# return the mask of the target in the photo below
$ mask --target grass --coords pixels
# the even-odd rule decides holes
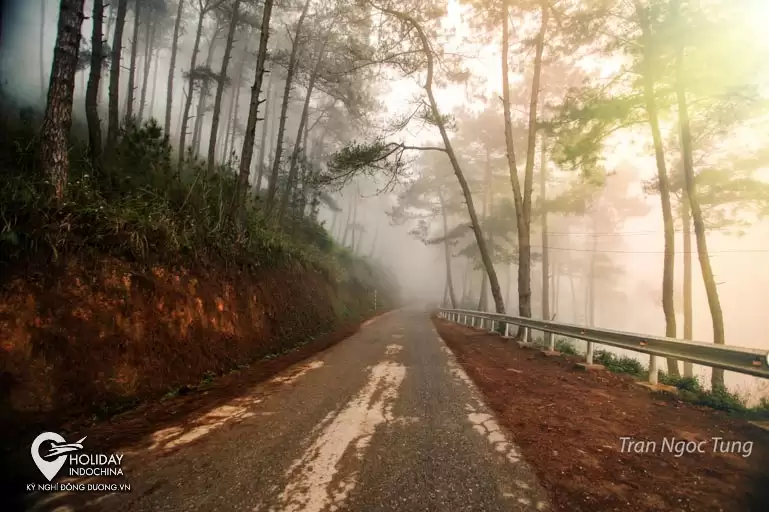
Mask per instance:
[[[4,123],[0,147],[0,266],[18,273],[28,261],[37,261],[44,264],[64,260],[69,254],[90,255],[97,259],[107,254],[139,263],[193,266],[208,269],[212,267],[238,267],[252,270],[296,265],[318,271],[335,285],[350,285],[359,292],[358,302],[368,302],[375,288],[382,307],[391,307],[397,281],[385,269],[337,244],[323,224],[317,221],[317,209],[309,214],[299,213],[304,204],[298,200],[289,204],[285,221],[279,227],[266,217],[262,196],[251,189],[246,191],[244,206],[240,209],[232,207],[237,188],[237,162],[218,166],[209,173],[204,161],[189,156],[178,172],[169,141],[155,120],[125,129],[115,150],[105,156],[101,170],[91,168],[83,135],[73,126],[66,196],[60,203],[53,198],[50,181],[41,172],[36,159],[36,120],[25,122],[1,97],[3,111],[11,120]],[[312,209],[318,203],[307,200]]]
[[[763,397],[757,406],[749,407],[744,399],[737,394],[723,389],[710,390],[704,388],[700,380],[694,377],[670,376],[660,370],[658,379],[659,383],[676,387],[680,390],[679,397],[690,403],[722,411],[748,419],[769,419],[769,397]],[[602,365],[608,370],[615,373],[629,374],[641,380],[648,380],[649,374],[640,361],[628,356],[619,356],[604,350],[596,350],[593,359],[594,363]],[[555,341],[556,350],[562,354],[572,356],[579,355],[573,341],[567,338],[557,337]],[[533,338],[534,343],[542,343],[542,338]]]
[[[289,201],[285,221],[279,225],[267,216],[262,193],[248,188],[242,208],[232,207],[237,189],[238,162],[218,166],[210,173],[202,160],[190,157],[179,167],[167,138],[155,120],[123,130],[115,150],[105,153],[101,167],[94,169],[88,160],[85,131],[75,123],[70,139],[69,164],[64,199],[56,201],[49,178],[42,173],[37,157],[37,133],[41,121],[11,105],[0,87],[0,206],[0,286],[7,280],[48,273],[74,259],[98,264],[110,255],[131,263],[132,267],[182,267],[215,276],[233,271],[251,272],[308,270],[323,275],[339,315],[328,323],[354,318],[373,309],[373,290],[377,290],[377,305],[384,310],[392,307],[397,299],[397,280],[385,268],[336,243],[325,225],[318,221],[318,204],[311,193],[306,205],[299,197]],[[108,417],[136,405],[118,397],[111,405],[94,404],[98,417]],[[159,391],[169,398],[212,383],[216,375],[207,373],[199,383]],[[281,169],[277,198],[285,184],[285,169]],[[292,336],[291,325],[281,327]],[[312,186],[296,188],[313,192]],[[281,354],[299,346],[287,347]],[[312,327],[321,332],[324,326]]]
[[[624,373],[639,377],[643,376],[645,371],[641,363],[637,360],[633,358],[625,356],[618,357],[610,352],[599,350],[594,352],[594,363],[603,365],[607,370],[617,373]]]
[[[557,351],[563,354],[568,355],[574,356],[578,355],[577,350],[573,342],[565,338],[556,338],[555,343],[555,347]]]
[[[705,389],[700,381],[694,377],[670,376],[660,370],[658,378],[659,383],[676,387],[680,390],[679,397],[689,403],[722,411],[748,419],[769,419],[769,398],[763,398],[758,406],[748,407],[745,400],[737,394],[724,389]],[[639,379],[648,380],[648,372],[638,360],[626,356],[618,357],[606,351],[596,351],[594,355],[594,362],[601,364],[611,372],[629,374]]]

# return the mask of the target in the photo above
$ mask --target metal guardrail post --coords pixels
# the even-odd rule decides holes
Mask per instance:
[[[655,355],[650,355],[649,372],[649,383],[655,386],[658,382],[658,357]]]
[[[592,364],[595,357],[595,345],[606,345],[649,355],[649,382],[655,385],[658,381],[659,358],[671,358],[694,364],[731,371],[762,378],[769,379],[769,350],[759,349],[692,341],[584,326],[515,316],[455,309],[451,310],[442,308],[443,313],[454,313],[443,316],[468,325],[475,325],[476,320],[480,320],[483,326],[490,322],[493,329],[504,323],[505,336],[510,337],[510,324],[519,327],[524,339],[531,330],[547,332],[568,338],[584,340],[588,347],[585,361]]]

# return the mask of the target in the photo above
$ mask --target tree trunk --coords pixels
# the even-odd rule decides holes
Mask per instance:
[[[103,31],[103,41],[109,41],[113,37],[112,26],[114,21],[115,15],[115,2],[108,2],[107,20],[106,27]],[[108,104],[108,100],[105,94],[107,93],[108,87],[100,87],[99,99],[98,103],[102,103],[106,101]],[[102,0],[103,5],[104,1]]]
[[[269,115],[272,118],[270,124],[270,131],[268,137],[270,144],[270,148],[266,166],[269,165],[274,161],[276,151],[277,139],[277,132],[279,121],[278,116],[276,114],[279,104],[277,103],[278,97],[278,93],[273,93],[273,106]]]
[[[170,139],[171,121],[173,100],[174,84],[174,78],[176,62],[178,50],[178,44],[179,34],[183,12],[184,4],[184,0],[178,0],[178,5],[172,40],[166,99],[165,124],[165,133]],[[183,146],[179,151],[181,159],[184,155]]]
[[[179,107],[175,126],[176,126],[175,132],[178,136],[181,132],[182,121],[184,109]],[[184,96],[186,98],[184,85],[181,85],[180,96]],[[179,154],[182,155],[181,151]]]
[[[460,309],[462,309],[466,303],[469,295],[469,291],[471,270],[471,263],[468,257],[465,267],[463,276],[462,289],[462,296],[461,300]]]
[[[273,160],[266,202],[266,212],[269,217],[274,207],[278,179],[282,154],[282,144],[285,131],[286,118],[289,103],[292,84],[297,63],[298,52],[300,44],[302,27],[310,5],[310,0],[305,0],[304,6],[297,23],[297,28],[293,38],[292,50],[289,59],[279,122],[274,161]]]
[[[119,92],[122,46],[122,39],[127,9],[127,0],[119,0],[112,46],[112,51],[110,67],[110,74],[108,116],[107,149],[111,150],[116,144],[119,132]]]
[[[558,318],[559,299],[560,295],[561,273],[561,269],[559,264],[555,263],[553,266],[553,274],[551,278],[551,295],[553,304],[552,305],[552,312],[551,319],[555,319]]]
[[[375,230],[369,255],[369,259],[374,259],[375,250],[378,238],[379,226],[377,225]],[[450,277],[451,271],[449,264],[447,271],[448,276]],[[452,289],[452,295],[453,293],[453,284],[450,284],[450,288]],[[456,301],[452,300],[452,306],[453,308]]]
[[[356,192],[353,198],[354,199],[352,207],[351,234],[352,239],[351,244],[351,249],[355,255],[357,224],[357,216],[358,206],[360,199],[359,185],[356,184]]]
[[[149,110],[148,114],[151,119],[153,117],[155,101],[155,97],[157,88],[158,74],[158,66],[160,53],[157,49],[156,54],[154,60],[153,71],[152,88],[150,92],[150,97]]]
[[[709,258],[704,221],[696,190],[693,162],[692,138],[686,96],[686,89],[684,69],[684,50],[682,41],[679,37],[677,42],[675,67],[676,71],[676,78],[675,85],[678,108],[680,137],[686,189],[693,222],[698,256],[712,320],[714,344],[725,345],[725,332],[723,314],[716,284]],[[713,390],[725,390],[724,370],[713,368],[712,373],[711,385]],[[679,18],[679,0],[671,0],[673,18]]]
[[[231,161],[233,155],[235,150],[235,142],[237,134],[238,123],[239,117],[239,105],[240,95],[239,90],[235,97],[235,101],[233,117],[232,122],[232,132],[230,138],[230,146],[228,152],[228,162]]]
[[[135,0],[134,13],[134,22],[131,55],[128,83],[128,90],[126,110],[126,114],[125,118],[127,124],[133,122],[133,114],[135,87],[136,63],[138,48],[140,21],[140,16],[141,0]]]
[[[230,148],[231,142],[231,136],[234,120],[236,113],[236,105],[238,101],[243,80],[243,71],[245,66],[245,62],[248,55],[248,41],[243,48],[236,75],[236,83],[234,83],[231,92],[229,96],[227,120],[226,128],[223,135],[223,143],[220,139],[221,149],[221,158],[224,163],[229,163],[231,154]]]
[[[547,140],[544,132],[541,137],[540,160],[540,195],[543,207],[541,220],[542,254],[542,316],[544,321],[550,321],[550,290],[549,261],[548,233],[547,210],[547,147]],[[554,348],[551,344],[553,338],[552,333],[544,332],[544,342],[552,351]]]
[[[92,35],[91,42],[92,50],[89,77],[85,100],[89,139],[89,157],[93,170],[101,169],[100,161],[101,149],[101,128],[98,110],[99,89],[103,58],[103,29],[104,5],[103,0],[94,0],[92,12]]]
[[[143,74],[143,79],[140,102],[138,117],[139,124],[141,124],[143,120],[144,111],[146,104],[146,99],[149,79],[152,61],[152,56],[154,49],[154,45],[157,21],[152,20],[152,16],[148,16],[146,35],[147,39],[145,47],[145,58]]]
[[[230,140],[230,135],[232,127],[232,118],[234,114],[235,94],[235,86],[237,86],[239,93],[240,83],[234,84],[233,89],[228,98],[228,104],[227,123],[224,131],[222,135],[223,140],[219,140],[221,162],[225,163],[228,162],[229,157],[228,152]]]
[[[240,91],[240,83],[236,84],[233,84],[232,92],[228,95],[227,102],[227,123],[224,128],[224,130],[219,137],[219,154],[222,163],[226,163],[229,158],[227,151],[230,147],[230,130],[232,130],[232,117],[235,112],[235,87],[237,86]]]
[[[268,82],[266,95],[265,96],[265,119],[263,123],[260,144],[258,160],[258,173],[256,187],[258,193],[261,189],[261,186],[265,168],[265,160],[269,119],[267,114],[272,106],[272,86],[274,81],[271,77]]]
[[[484,224],[488,238],[489,252],[492,253],[492,239],[488,228],[489,212],[492,195],[492,170],[490,162],[490,154],[488,148],[486,149],[484,195],[482,207],[482,213]],[[479,294],[478,311],[486,311],[488,303],[487,296],[487,275],[483,273]]]
[[[353,198],[351,195],[351,200],[350,198],[348,213],[345,225],[344,232],[341,244],[344,247],[346,247],[347,239],[350,231],[353,207],[354,203],[353,202]]]
[[[224,140],[221,144],[221,153],[222,162],[226,163],[229,162],[230,155],[229,151],[231,134],[233,122],[233,118],[235,111],[236,96],[239,95],[243,77],[242,74],[242,70],[244,66],[244,60],[239,67],[241,71],[237,83],[233,85],[228,101],[229,105],[227,117],[227,123],[224,135]]]
[[[666,337],[675,338],[677,334],[674,300],[674,277],[675,255],[674,224],[670,196],[670,189],[664,154],[664,149],[660,132],[658,111],[656,101],[654,66],[652,59],[655,50],[651,46],[651,35],[647,14],[640,4],[636,3],[636,8],[644,40],[642,66],[644,95],[649,124],[652,134],[657,170],[662,210],[665,246],[664,247],[662,304],[666,323]],[[672,376],[679,376],[677,361],[673,359],[667,359],[668,374]]]
[[[189,71],[187,93],[181,121],[180,136],[178,168],[177,174],[180,173],[186,154],[186,141],[189,116],[194,94],[194,77],[192,71],[197,67],[197,59],[204,20],[206,15],[206,11],[202,10],[199,14],[198,22]]]
[[[325,49],[330,36],[330,31],[326,36],[318,52],[314,66],[311,72],[297,134],[296,141],[291,156],[289,167],[289,173],[287,182],[281,197],[276,218],[276,225],[280,226],[283,220],[292,188],[296,179],[296,175],[299,155],[301,150],[303,134],[307,121],[312,93],[314,89],[315,83],[318,77],[325,53]]]
[[[572,301],[572,321],[575,323],[579,323],[579,318],[577,312],[578,310],[578,306],[576,290],[573,273],[570,271],[568,275],[570,288],[570,292]]]
[[[533,186],[533,169],[536,138],[536,119],[544,40],[549,10],[543,5],[540,29],[536,44],[535,62],[529,108],[527,153],[524,176],[524,186],[521,192],[512,134],[511,106],[509,78],[509,0],[503,0],[502,68],[503,90],[503,103],[505,123],[505,135],[508,164],[516,211],[519,259],[518,264],[518,280],[519,314],[524,317],[531,317],[531,259],[530,226],[531,197]],[[521,338],[525,329],[519,328],[516,338]]]
[[[60,0],[57,35],[48,90],[46,110],[41,130],[40,149],[40,159],[45,173],[53,186],[56,199],[60,202],[64,198],[68,172],[68,142],[72,119],[73,98],[81,35],[81,28],[84,17],[84,0]]]
[[[419,23],[409,15],[385,8],[379,8],[384,12],[392,15],[413,27],[417,33],[422,46],[422,51],[426,58],[427,74],[424,86],[428,98],[432,116],[439,130],[447,154],[464,195],[469,216],[485,269],[489,276],[489,280],[496,307],[496,313],[505,314],[505,307],[498,279],[482,232],[470,189],[450,141],[445,124],[433,92],[432,85],[434,73],[434,56],[428,39]]]
[[[210,79],[207,77],[203,79],[200,93],[198,98],[198,102],[193,130],[193,136],[192,145],[195,156],[198,157],[200,153],[200,148],[202,129],[204,119],[207,108],[207,102],[210,89]],[[214,34],[208,49],[205,67],[210,70],[212,65],[214,53],[215,54],[218,30]]]
[[[531,212],[533,185],[533,174],[536,150],[537,126],[537,113],[545,35],[548,21],[549,11],[548,7],[543,4],[541,10],[541,21],[540,30],[536,41],[535,58],[529,107],[527,148],[522,196],[522,224],[525,230],[519,233],[518,239],[519,245],[519,308],[521,316],[528,317],[532,316],[531,293]]]
[[[40,99],[41,99],[40,105],[46,104],[46,83],[44,58],[45,56],[45,5],[48,0],[40,0],[41,5],[40,26],[39,58],[40,74],[41,95]]]
[[[311,210],[308,215],[313,216],[315,188],[310,186],[312,180],[315,176],[315,163],[320,161],[321,157],[321,148],[324,142],[327,130],[324,131],[319,140],[315,140],[310,146],[309,136],[310,128],[307,122],[305,126],[302,153],[302,158],[304,163],[303,168],[304,169],[301,189],[299,198],[300,204],[297,210],[298,217],[297,221],[300,221],[308,214],[307,209],[308,197],[313,194],[313,198],[310,202]]]
[[[509,264],[507,268],[507,276],[506,291],[505,302],[509,307],[512,285],[512,264]]]
[[[592,246],[590,254],[590,262],[587,292],[588,300],[586,301],[588,306],[587,308],[586,315],[587,324],[590,328],[595,326],[595,308],[596,302],[595,298],[596,280],[596,257],[598,246],[598,239],[595,233],[596,229],[596,223],[594,218],[593,223],[593,229],[594,233],[592,239]]]
[[[249,104],[249,111],[244,138],[241,156],[237,190],[235,208],[240,209],[244,206],[246,193],[248,186],[248,177],[252,162],[259,106],[264,100],[259,99],[262,89],[264,77],[270,23],[273,4],[273,0],[265,0],[264,9],[260,32],[260,42],[257,57],[256,73]],[[306,13],[307,5],[302,13]]]
[[[684,191],[681,204],[683,231],[683,256],[684,260],[683,265],[683,295],[684,321],[683,334],[685,340],[693,340],[693,318],[692,295],[692,248],[690,211],[688,195]],[[684,377],[693,377],[693,365],[689,362],[683,362]]]
[[[333,237],[335,232],[338,220],[338,216],[339,212],[338,211],[334,211],[332,217],[332,221],[331,225],[328,229],[328,231]]]
[[[451,265],[451,255],[450,246],[447,238],[448,230],[448,222],[444,199],[442,192],[440,189],[438,191],[443,223],[445,264],[446,264],[446,281],[451,302],[451,309],[457,309],[457,304],[456,295],[453,284]]]
[[[209,173],[213,172],[216,154],[216,143],[218,131],[222,100],[225,85],[224,78],[226,77],[232,50],[235,34],[239,19],[239,14],[240,0],[235,0],[232,10],[232,16],[230,24],[220,73],[215,98],[208,152],[208,169]]]

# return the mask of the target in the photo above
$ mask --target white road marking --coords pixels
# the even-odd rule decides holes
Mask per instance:
[[[493,449],[507,460],[510,464],[522,463],[520,455],[514,444],[509,441],[507,436],[493,416],[487,413],[478,412],[479,409],[487,409],[480,397],[480,392],[461,366],[457,362],[455,356],[442,339],[438,337],[441,344],[441,349],[447,356],[447,362],[451,372],[457,379],[465,383],[469,388],[472,400],[476,404],[468,403],[464,406],[468,414],[468,419],[473,426],[473,430],[483,437],[492,445]],[[515,484],[520,488],[523,494],[530,487],[524,482],[516,479]],[[522,504],[529,505],[533,502],[527,496],[518,496],[517,501]],[[535,506],[537,510],[545,510],[548,506],[546,502],[536,501]],[[504,497],[510,498],[516,496],[509,492],[503,492]]]
[[[246,402],[242,398],[228,404],[218,407],[192,421],[193,427],[188,430],[184,427],[176,426],[156,431],[152,436],[152,444],[148,450],[153,451],[159,449],[166,450],[187,444],[204,436],[230,422],[242,420],[255,415],[248,412],[248,407],[259,403],[262,399],[253,399],[246,405],[238,405],[239,402]]]
[[[287,375],[283,375],[275,377],[268,382],[272,383],[290,384],[296,381],[311,370],[324,366],[324,361],[316,360],[296,367]]]
[[[382,362],[371,369],[371,374],[365,387],[339,412],[324,420],[325,426],[315,441],[305,452],[301,458],[295,461],[285,474],[289,482],[278,499],[280,506],[276,510],[283,512],[317,512],[328,509],[335,510],[344,502],[357,483],[357,472],[353,471],[341,476],[339,483],[334,489],[328,489],[340,470],[339,464],[345,454],[352,449],[354,457],[361,459],[378,425],[394,419],[391,409],[406,372],[405,366],[391,362]],[[377,400],[371,403],[376,394]]]
[[[491,415],[483,413],[471,412],[467,417],[473,425],[473,429],[481,435],[485,437],[489,443],[493,446],[494,450],[504,455],[507,460],[511,463],[516,463],[520,461],[520,455],[512,444],[508,442],[498,423]]]
[[[398,353],[403,349],[402,345],[395,344],[391,344],[386,347],[386,355],[394,355]]]
[[[256,415],[250,408],[264,400],[259,394],[259,386],[252,393],[233,400],[226,404],[218,407],[191,421],[191,425],[169,427],[155,432],[151,436],[152,444],[148,451],[153,451],[158,449],[167,450],[187,444],[206,435],[228,423],[239,421]],[[311,370],[319,368],[324,365],[323,361],[317,360],[295,366],[268,381],[268,384],[276,384],[283,385],[292,384]],[[133,450],[125,453],[135,453]]]

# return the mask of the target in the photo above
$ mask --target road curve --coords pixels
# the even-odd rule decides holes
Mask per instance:
[[[530,469],[480,399],[471,382],[456,363],[424,311],[397,310],[364,325],[359,332],[329,350],[294,367],[227,404],[179,426],[155,433],[153,449],[126,453],[124,468],[132,493],[113,494],[86,501],[84,495],[52,495],[36,501],[33,509],[154,511],[229,510],[262,512],[381,511],[531,511],[548,509],[547,498]]]

